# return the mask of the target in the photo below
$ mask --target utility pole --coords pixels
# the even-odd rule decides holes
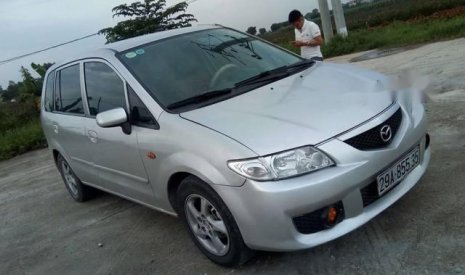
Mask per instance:
[[[325,43],[328,43],[333,37],[333,31],[329,9],[327,0],[318,0],[320,12],[320,15],[322,23],[324,37]]]
[[[343,37],[347,37],[348,33],[347,26],[346,28],[346,23],[343,9],[342,5],[341,0],[331,0],[333,13],[335,20],[337,33]]]

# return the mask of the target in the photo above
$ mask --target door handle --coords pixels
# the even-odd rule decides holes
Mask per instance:
[[[89,130],[87,133],[88,138],[89,138],[92,143],[97,143],[98,141],[98,136],[97,132],[93,131],[94,130]]]

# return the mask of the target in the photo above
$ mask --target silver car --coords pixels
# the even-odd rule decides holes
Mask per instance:
[[[407,92],[393,91],[386,76],[349,66],[306,60],[258,38],[222,26],[199,26],[157,33],[110,44],[105,48],[74,57],[49,69],[42,93],[42,124],[51,151],[72,199],[81,202],[92,197],[96,188],[181,218],[194,242],[203,253],[215,263],[227,266],[240,265],[249,259],[255,250],[288,251],[310,248],[335,239],[366,223],[406,194],[422,177],[431,159],[424,106]]]

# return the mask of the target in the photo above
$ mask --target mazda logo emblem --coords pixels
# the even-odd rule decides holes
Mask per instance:
[[[383,141],[384,142],[386,143],[390,141],[392,137],[392,130],[390,126],[388,125],[386,125],[382,127],[380,131],[380,136]]]

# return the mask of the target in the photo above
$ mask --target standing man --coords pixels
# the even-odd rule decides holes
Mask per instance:
[[[303,58],[315,60],[319,61],[323,61],[323,57],[320,49],[320,45],[322,45],[323,41],[320,30],[317,24],[314,23],[305,19],[301,12],[297,10],[292,10],[289,15],[289,23],[295,27],[295,41],[292,41],[293,46],[297,47],[301,49],[301,55]]]

